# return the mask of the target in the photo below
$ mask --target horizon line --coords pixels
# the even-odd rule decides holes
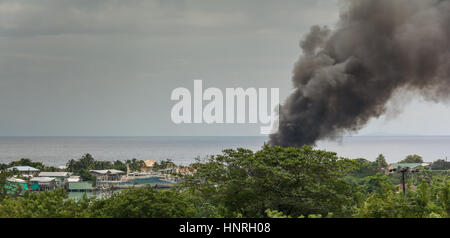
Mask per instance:
[[[267,135],[219,135],[221,136],[215,135],[0,135],[0,138],[11,137],[9,138],[16,137],[73,137],[94,137],[92,138],[99,137],[138,137],[270,137]],[[342,137],[450,137],[450,134],[446,135],[423,135],[417,134],[419,135],[409,134],[365,134],[361,135],[343,135]],[[336,139],[331,138],[325,139],[320,140],[338,140],[340,137],[336,137]]]

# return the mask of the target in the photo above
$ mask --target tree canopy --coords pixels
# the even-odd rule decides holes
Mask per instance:
[[[296,217],[301,215],[318,214],[326,215],[330,212],[341,215],[349,215],[352,205],[356,202],[355,191],[344,177],[357,167],[357,163],[349,159],[337,157],[335,153],[312,149],[311,147],[305,146],[300,149],[292,148],[272,147],[265,145],[261,150],[255,153],[247,149],[225,150],[223,155],[212,156],[204,163],[197,163],[197,172],[192,176],[187,177],[184,185],[200,203],[216,204],[220,209],[220,216],[231,217],[241,215],[247,217],[264,217],[266,209],[271,208]]]
[[[422,157],[418,155],[414,154],[415,155],[409,155],[403,160],[399,162],[401,163],[422,163],[424,162]]]
[[[385,158],[381,155],[372,162],[362,158],[353,160],[339,157],[335,153],[314,149],[310,147],[295,148],[271,147],[266,145],[256,152],[244,148],[224,150],[222,154],[210,156],[191,165],[196,172],[185,176],[180,186],[167,190],[157,190],[149,186],[124,190],[105,197],[89,198],[85,196],[79,200],[70,199],[63,189],[38,193],[6,194],[4,186],[6,179],[13,174],[4,170],[0,174],[0,217],[88,217],[127,218],[160,217],[165,218],[188,217],[242,217],[257,218],[261,217],[292,218],[347,217],[391,218],[404,217],[418,218],[439,217],[450,217],[450,182],[447,171],[432,172],[424,167],[415,173],[406,174],[407,182],[407,195],[401,193],[398,181],[398,174],[385,174],[382,169],[386,164]],[[138,160],[130,160],[125,163],[119,161],[113,162],[95,161],[91,155],[87,154],[78,160],[69,161],[68,170],[82,173],[92,169],[126,168],[125,164],[129,162],[135,169],[140,167]],[[158,168],[175,166],[172,161],[164,161],[158,164]],[[31,165],[31,161],[24,159],[15,164]],[[407,162],[418,161],[418,156],[410,156]],[[436,166],[446,166],[445,161],[436,161]]]

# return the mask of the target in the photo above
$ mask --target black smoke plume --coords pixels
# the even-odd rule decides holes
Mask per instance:
[[[439,101],[449,98],[450,88],[450,0],[346,0],[342,7],[340,19],[334,31],[324,27],[314,26],[300,44],[303,54],[295,66],[292,79],[295,89],[280,108],[280,125],[278,133],[270,135],[271,144],[285,146],[314,145],[317,140],[338,138],[346,133],[358,131],[372,118],[385,114],[387,102],[398,92],[407,90],[430,100]]]

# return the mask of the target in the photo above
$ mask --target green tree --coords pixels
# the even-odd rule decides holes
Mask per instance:
[[[385,175],[378,173],[377,175],[365,177],[363,183],[362,182],[363,191],[367,193],[377,193],[381,194],[389,192],[394,192],[395,190],[395,186],[393,185],[392,184],[390,179]]]
[[[413,155],[409,155],[403,160],[399,162],[401,163],[423,163],[423,160],[421,156],[415,154]]]
[[[159,191],[149,186],[141,188],[134,188],[118,193],[113,194],[111,197],[104,199],[96,200],[90,209],[91,215],[93,217],[128,218],[173,218],[194,217],[196,211],[194,205],[184,193],[174,190]]]
[[[89,171],[95,169],[95,164],[96,166],[95,159],[89,154],[84,154],[80,159],[76,160],[69,160],[67,164],[66,164],[68,172],[72,172],[78,175],[84,180],[91,180],[89,181],[95,180],[95,177],[90,174]]]
[[[431,168],[434,170],[450,170],[450,162],[448,162],[445,160],[439,159],[441,160],[438,160],[432,163]]]
[[[234,217],[240,215],[247,217],[265,217],[267,209],[276,210],[293,217],[306,216],[313,214],[320,214],[325,216],[330,212],[343,216],[350,214],[352,206],[356,200],[354,187],[344,179],[358,164],[351,160],[337,157],[335,153],[312,149],[306,145],[302,149],[294,148],[271,147],[266,144],[261,150],[255,153],[247,149],[225,150],[223,155],[212,156],[203,164],[196,163],[197,174],[186,176],[184,186],[192,195],[197,197],[200,202],[208,202],[217,206],[221,215],[227,217]]]
[[[113,166],[112,168],[117,170],[126,171],[126,164],[119,160],[117,160],[113,163],[112,167]]]
[[[95,177],[88,172],[91,170],[96,170],[115,169],[125,171],[126,169],[126,165],[120,161],[117,161],[113,163],[109,161],[97,161],[89,154],[84,154],[80,159],[76,160],[69,160],[66,165],[69,172],[72,172],[80,176],[84,180],[95,181]],[[133,159],[133,164],[134,162],[136,167],[138,163],[136,159]]]
[[[379,186],[378,186],[366,195],[366,197],[357,210],[355,215],[359,217],[380,218],[427,218],[431,217],[435,218],[442,217],[448,217],[450,213],[449,207],[450,203],[449,201],[450,181],[440,178],[436,178],[431,181],[422,181],[416,191],[409,189],[405,197],[404,195],[396,189],[392,190],[388,181],[379,176],[378,178],[367,179],[370,181],[377,180]]]
[[[69,160],[67,164],[66,163],[67,169],[71,172],[77,172],[83,170],[90,170],[95,169],[95,159],[89,154],[84,154],[80,159],[76,160]]]
[[[165,159],[167,160],[163,160],[159,162],[157,162],[155,163],[154,168],[156,170],[161,170],[170,168],[174,168],[176,167],[175,163],[171,160],[169,159]]]
[[[386,169],[388,167],[388,163],[387,163],[385,158],[384,155],[380,154],[376,159],[375,161],[379,169],[383,169],[382,168]]]
[[[145,165],[144,161],[140,160],[138,160],[135,158],[131,159],[133,160],[127,160],[126,163],[129,167],[131,172],[135,171],[139,171],[140,169],[141,168],[145,166]]]
[[[357,169],[353,170],[350,174],[350,178],[354,179],[357,182],[364,178],[368,176],[372,176],[376,174],[380,171],[376,162],[372,162],[362,158],[358,158],[360,159],[353,160],[357,163]]]
[[[22,197],[5,197],[0,204],[0,217],[5,218],[63,218],[84,217],[88,216],[87,211],[89,207],[90,201],[86,198],[79,201],[68,199],[66,191],[62,189],[56,189],[58,190],[38,193],[27,193]]]

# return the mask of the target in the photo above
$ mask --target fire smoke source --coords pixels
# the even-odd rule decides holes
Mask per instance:
[[[355,132],[362,128],[370,119],[385,114],[386,105],[395,93],[406,90],[414,92],[429,100],[438,101],[449,99],[450,91],[450,0],[351,0],[344,2],[339,22],[333,31],[325,27],[314,26],[301,43],[303,54],[293,69],[293,82],[295,90],[280,108],[280,125],[278,133],[271,135],[271,144],[285,146],[314,145],[317,140],[340,137],[347,132]]]

